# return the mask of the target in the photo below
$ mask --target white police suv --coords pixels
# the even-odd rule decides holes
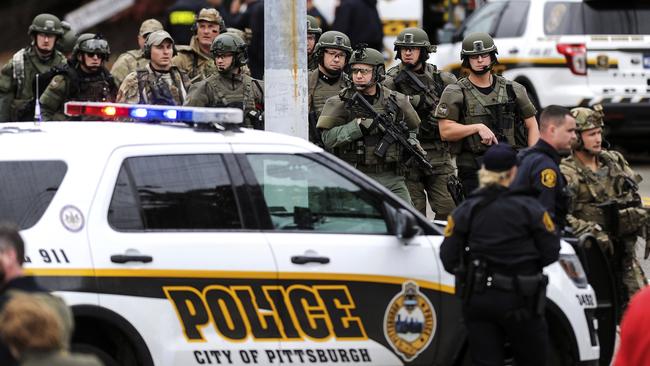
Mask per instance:
[[[650,3],[640,1],[568,0],[490,0],[473,13],[453,36],[452,42],[439,45],[436,53],[432,54],[429,61],[448,71],[459,73],[461,68],[460,52],[462,39],[468,34],[475,32],[487,32],[493,36],[499,52],[496,71],[526,87],[533,102],[538,108],[556,104],[570,107],[603,104],[606,115],[606,123],[613,137],[625,138],[627,144],[637,142],[647,148],[647,139],[650,135],[650,66]]]
[[[67,113],[169,121],[221,121],[217,123],[45,122],[0,124],[0,220],[17,221],[27,242],[26,272],[65,298],[75,312],[76,328],[73,339],[74,348],[99,355],[107,365],[446,365],[459,364],[466,353],[466,341],[452,275],[444,271],[439,261],[440,230],[408,205],[353,168],[302,139],[240,128],[227,122],[241,119],[241,111],[69,102]],[[548,317],[553,342],[552,365],[596,364],[599,354],[595,317],[596,299],[572,247],[564,242],[560,262],[545,268],[550,277]]]

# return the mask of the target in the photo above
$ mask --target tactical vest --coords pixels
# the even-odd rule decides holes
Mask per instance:
[[[606,225],[603,210],[596,205],[614,200],[618,203],[620,209],[631,207],[639,207],[641,203],[637,193],[624,184],[626,178],[630,178],[621,165],[616,154],[608,151],[602,151],[598,158],[602,163],[597,172],[592,172],[589,168],[582,166],[572,155],[566,163],[575,171],[575,176],[578,180],[579,184],[572,200],[573,204],[572,215],[579,219],[595,222],[602,226]],[[640,224],[621,221],[619,226],[635,226]],[[626,219],[621,216],[621,220]]]
[[[36,75],[48,73],[53,67],[61,67],[65,58],[59,51],[55,51],[51,58],[47,63],[35,62],[36,55],[34,50],[29,48],[23,48],[14,54],[11,59],[13,71],[12,76],[16,83],[16,89],[12,105],[12,120],[17,121],[32,121],[34,116],[35,94],[35,85]],[[47,87],[51,78],[41,79],[39,76],[39,84],[38,97],[42,94]]]
[[[365,173],[380,173],[384,171],[391,171],[399,173],[401,169],[400,163],[402,153],[398,143],[391,144],[384,159],[377,157],[374,153],[375,149],[384,135],[379,128],[375,128],[369,134],[351,143],[342,145],[339,149],[337,155],[343,160]],[[372,103],[374,108],[378,113],[388,115],[394,123],[399,123],[404,120],[404,115],[396,102],[397,92],[391,90],[381,86],[378,86],[379,97]],[[345,103],[345,107],[354,118],[369,118],[370,116],[360,107],[350,103],[349,93],[354,93],[354,89],[345,89],[338,95]]]
[[[139,104],[172,105],[181,105],[185,102],[186,96],[186,92],[183,83],[183,78],[180,72],[176,67],[172,67],[169,73],[169,75],[176,90],[176,94],[170,89],[170,85],[161,77],[157,77],[156,74],[148,69],[139,69],[136,74],[138,83],[139,97]]]
[[[393,77],[396,90],[406,95],[413,96],[417,95],[421,97],[418,104],[415,108],[421,121],[418,133],[418,139],[425,149],[430,148],[439,149],[446,148],[447,144],[441,140],[437,119],[433,118],[432,113],[436,109],[445,86],[445,84],[436,66],[429,64],[425,64],[425,71],[422,73],[411,72],[423,85],[425,90],[422,90],[406,73],[400,66],[395,66],[388,71],[388,74]]]
[[[509,93],[507,88],[512,88],[512,82],[502,77],[495,75],[496,81],[494,89],[490,94],[486,95],[482,93],[470,82],[468,78],[462,78],[457,82],[460,87],[463,94],[463,100],[462,123],[466,125],[482,123],[492,130],[496,137],[500,142],[505,141],[514,146],[518,146],[515,139],[515,122],[517,117],[516,108],[516,99],[513,98],[515,92]],[[482,155],[490,146],[482,144],[480,135],[477,133],[467,137],[462,140],[462,144],[455,144],[454,152],[464,151],[469,152],[474,155]]]
[[[337,82],[331,85],[325,81],[321,81],[319,77],[319,71],[316,70],[309,73],[309,112],[315,112],[316,119],[319,117],[327,100],[328,99],[333,96],[338,95],[345,86],[344,78],[342,73]]]
[[[259,93],[263,95],[263,89],[259,83],[248,75],[244,74],[237,75],[216,73],[206,80],[207,88],[208,106],[213,107],[230,107],[242,109],[244,113],[245,127],[263,129],[263,126],[259,120],[254,120],[249,112],[254,111],[263,111],[263,105],[257,105],[252,88],[258,88]]]

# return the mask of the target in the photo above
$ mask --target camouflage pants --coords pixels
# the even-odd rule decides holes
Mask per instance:
[[[427,198],[436,219],[444,220],[456,206],[447,188],[448,177],[454,173],[454,168],[451,162],[451,157],[448,151],[442,150],[426,150],[429,161],[433,165],[434,173],[426,172],[418,167],[412,168],[407,177],[406,183],[415,208],[426,216],[426,206]]]
[[[382,172],[380,173],[367,173],[367,175],[385,187],[398,196],[406,202],[412,205],[412,201],[409,192],[406,185],[404,176],[398,175],[393,172]]]

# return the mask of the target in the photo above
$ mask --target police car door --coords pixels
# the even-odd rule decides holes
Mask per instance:
[[[265,348],[278,349],[277,325],[270,307],[258,299],[264,296],[257,290],[264,285],[276,285],[276,268],[270,248],[262,233],[254,230],[256,225],[245,199],[236,197],[243,183],[228,144],[170,144],[162,146],[134,146],[117,149],[111,156],[93,205],[89,223],[100,305],[123,318],[134,327],[143,339],[156,365],[250,364]]]
[[[252,196],[260,198],[260,205],[265,206],[267,223],[266,235],[272,246],[279,270],[279,288],[272,290],[277,308],[283,315],[282,352],[266,355],[269,363],[281,362],[303,364],[369,364],[376,365],[431,364],[435,356],[438,339],[440,290],[450,291],[450,286],[440,286],[437,254],[428,236],[420,235],[408,241],[407,245],[392,234],[392,217],[402,204],[376,188],[374,184],[337,159],[319,154],[282,153],[269,146],[253,152],[242,149],[238,157],[254,190]]]

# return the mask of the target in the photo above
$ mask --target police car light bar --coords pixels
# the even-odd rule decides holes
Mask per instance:
[[[83,116],[90,116],[106,118],[114,118],[118,119],[122,118],[140,121],[173,122],[208,123],[231,124],[241,124],[243,121],[243,111],[236,108],[214,108],[170,106],[114,103],[70,101],[64,104],[64,113],[68,116],[74,117]]]

